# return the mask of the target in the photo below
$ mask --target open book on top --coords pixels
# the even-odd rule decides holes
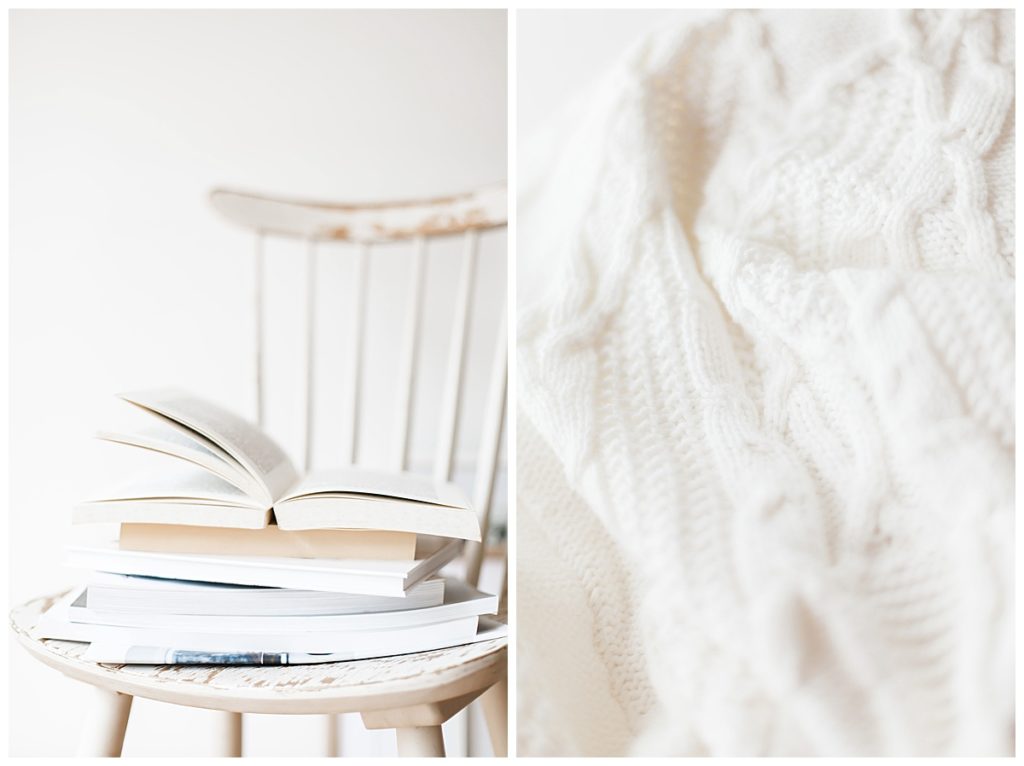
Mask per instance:
[[[246,420],[216,405],[178,390],[163,389],[119,395],[152,417],[149,427],[133,433],[99,432],[99,438],[161,453],[177,460],[156,476],[135,479],[107,497],[80,504],[74,510],[74,523],[110,522],[141,525],[151,524],[260,529],[275,525],[280,530],[378,530],[480,541],[479,523],[462,490],[455,484],[408,473],[391,473],[352,467],[313,472],[302,477],[283,450],[272,439]]]

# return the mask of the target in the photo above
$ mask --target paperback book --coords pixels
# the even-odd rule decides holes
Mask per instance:
[[[67,549],[68,564],[93,571],[87,584],[52,606],[35,627],[36,638],[89,643],[84,659],[120,663],[287,664],[364,659],[445,648],[504,635],[504,626],[483,619],[498,610],[497,598],[438,572],[458,556],[466,540],[481,540],[477,517],[458,485],[402,472],[389,473],[352,466],[300,475],[279,445],[258,428],[217,405],[178,391],[160,390],[122,395],[148,426],[100,432],[102,439],[160,456],[156,473],[137,476],[117,490],[75,507],[73,518],[82,533]]]
[[[75,523],[163,524],[251,530],[276,525],[278,530],[371,530],[479,541],[480,531],[476,516],[459,485],[405,472],[390,472],[347,467],[316,471],[301,476],[281,447],[258,428],[233,413],[200,398],[176,390],[164,389],[124,394],[120,397],[151,417],[150,427],[131,433],[100,431],[100,438],[173,457],[177,466],[168,465],[156,475],[133,478],[106,497],[79,504],[74,511]]]

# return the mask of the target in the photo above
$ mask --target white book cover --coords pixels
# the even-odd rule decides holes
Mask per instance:
[[[319,615],[306,616],[242,615],[185,615],[126,612],[97,609],[89,606],[91,586],[87,587],[68,607],[68,617],[71,622],[175,632],[261,633],[265,632],[286,633],[385,629],[409,627],[496,613],[498,606],[497,596],[483,593],[458,580],[450,579],[446,581],[444,603],[434,606],[365,614]]]
[[[409,588],[404,597],[395,597],[202,582],[100,572],[92,572],[88,584],[87,606],[95,610],[136,615],[300,616],[363,614],[437,606],[444,602],[445,578],[431,577]]]
[[[169,646],[177,649],[222,652],[236,652],[257,650],[275,652],[345,652],[366,653],[381,649],[388,653],[395,646],[412,647],[407,651],[421,651],[420,646],[440,643],[451,644],[469,640],[476,634],[478,616],[472,616],[412,626],[361,630],[268,632],[176,631],[88,624],[72,622],[69,613],[72,601],[62,600],[43,616],[32,632],[35,638],[110,643],[134,646]]]
[[[408,588],[434,574],[458,555],[462,547],[462,540],[451,540],[427,558],[412,561],[341,559],[303,559],[279,557],[238,557],[197,554],[140,552],[120,549],[116,540],[108,540],[104,543],[74,543],[67,546],[67,565],[105,572],[175,579],[184,579],[215,583],[225,583],[382,596],[405,597]]]
[[[466,640],[460,640],[454,643],[441,641],[430,644],[421,641],[418,648],[411,648],[407,645],[398,644],[388,647],[388,654],[383,654],[380,646],[365,652],[350,650],[319,653],[270,651],[255,649],[245,651],[223,652],[196,650],[182,650],[164,647],[136,646],[113,642],[98,641],[90,644],[82,659],[104,663],[161,665],[174,664],[225,665],[265,665],[269,666],[313,664],[370,659],[443,649],[507,637],[508,632],[506,624],[480,617],[477,633]]]

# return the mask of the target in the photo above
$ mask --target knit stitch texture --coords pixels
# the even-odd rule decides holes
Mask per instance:
[[[518,333],[518,725],[520,754],[903,755],[1005,755],[1013,753],[1014,233],[1014,21],[1012,11],[854,12],[729,12],[643,40],[576,103],[523,160],[519,255],[550,264],[549,288],[521,317]]]

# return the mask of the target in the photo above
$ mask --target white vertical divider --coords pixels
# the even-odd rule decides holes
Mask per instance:
[[[480,520],[482,543],[468,542],[465,550],[466,560],[466,580],[474,586],[478,585],[484,550],[489,530],[494,482],[504,425],[507,394],[507,313],[503,310],[491,368],[489,387],[483,415],[484,419],[477,459],[473,495],[473,502]]]
[[[315,342],[316,308],[316,241],[310,238],[307,242],[306,287],[306,389],[304,465],[307,472],[311,469],[313,454],[313,436],[315,385]]]
[[[255,241],[254,264],[254,317],[255,345],[254,372],[255,378],[256,412],[255,417],[256,425],[261,428],[264,424],[265,412],[263,378],[264,331],[263,312],[264,266],[264,235],[263,231],[257,231]]]
[[[451,479],[454,450],[458,426],[461,385],[463,378],[468,319],[472,302],[473,285],[478,241],[478,231],[471,229],[465,232],[465,245],[446,375],[442,399],[437,450],[435,457],[434,475],[437,480],[446,481]]]
[[[423,236],[416,237],[410,280],[408,317],[406,323],[403,348],[398,375],[399,399],[396,409],[395,431],[391,463],[393,470],[402,471],[407,470],[409,459],[409,435],[414,397],[414,380],[418,360],[419,340],[419,329],[421,321],[425,265],[426,241]]]
[[[363,243],[359,247],[355,257],[351,304],[354,308],[351,323],[351,339],[349,359],[350,389],[349,413],[350,431],[343,447],[342,464],[355,463],[358,455],[359,420],[361,393],[361,373],[365,328],[364,330],[369,266],[369,244]],[[329,728],[328,755],[334,757],[342,755],[342,734],[340,729],[342,722],[338,714],[329,714],[327,724]]]
[[[356,464],[358,458],[361,392],[361,372],[365,329],[366,297],[368,282],[369,263],[368,259],[370,248],[368,244],[362,243],[356,255],[354,276],[352,284],[353,293],[351,302],[353,309],[349,366],[351,396],[349,410],[350,433],[345,446],[346,454],[342,454],[342,463]]]

